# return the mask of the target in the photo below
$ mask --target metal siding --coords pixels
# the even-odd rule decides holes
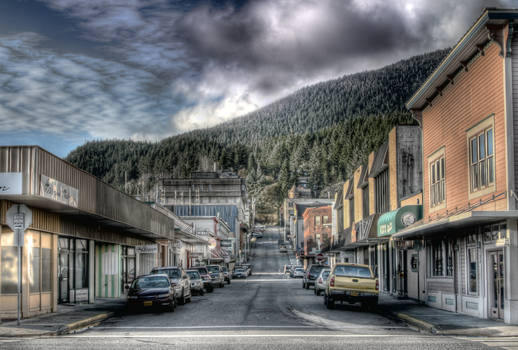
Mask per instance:
[[[513,117],[513,121],[514,147],[514,165],[515,163],[514,171],[515,189],[518,189],[518,35],[514,34],[512,42],[512,64],[511,62],[512,70],[512,89]]]
[[[185,205],[173,205],[172,208],[176,215],[181,216],[215,216],[219,215],[229,226],[231,232],[237,233],[236,228],[236,219],[238,219],[238,211],[236,206],[232,205],[191,205],[193,206]]]

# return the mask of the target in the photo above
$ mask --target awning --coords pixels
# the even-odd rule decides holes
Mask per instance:
[[[408,205],[386,213],[380,216],[377,226],[377,237],[389,236],[396,233],[405,228],[413,224],[422,218],[422,205]]]
[[[424,224],[420,224],[404,229],[400,232],[392,236],[395,239],[406,239],[421,236],[425,236],[440,232],[447,229],[453,229],[465,227],[472,225],[482,224],[486,224],[508,219],[518,219],[518,210],[512,210],[510,211],[471,211],[451,216],[447,218]]]

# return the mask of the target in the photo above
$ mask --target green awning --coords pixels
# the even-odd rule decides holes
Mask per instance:
[[[379,217],[378,222],[378,226],[377,231],[378,237],[389,236],[393,234],[406,227],[411,225],[422,218],[422,205],[409,205],[384,214]]]

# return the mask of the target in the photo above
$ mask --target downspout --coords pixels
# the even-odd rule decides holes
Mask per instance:
[[[514,25],[513,20],[510,20],[508,26],[508,34],[506,44],[506,51],[504,57],[504,68],[505,90],[505,104],[506,116],[505,120],[506,130],[506,140],[507,174],[507,183],[508,193],[507,197],[508,203],[508,210],[516,210],[516,190],[515,181],[516,181],[514,172],[515,166],[514,141],[514,117],[513,104],[512,57],[512,43],[514,31]]]

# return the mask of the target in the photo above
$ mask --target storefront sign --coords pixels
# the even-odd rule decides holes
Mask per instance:
[[[158,248],[156,244],[152,245],[148,245],[136,246],[135,248],[137,253],[142,254],[158,253]]]
[[[399,231],[413,224],[417,221],[421,219],[422,215],[422,205],[409,205],[397,209],[393,211],[381,215],[378,221],[378,229],[377,235],[381,237],[382,236],[388,236],[394,234]]]
[[[221,240],[220,242],[220,246],[223,247],[231,247],[232,245],[232,241],[230,240]]]
[[[20,172],[18,173],[0,173],[0,195],[22,195],[22,173]]]
[[[78,190],[75,188],[48,177],[44,175],[41,175],[41,188],[40,192],[41,196],[54,200],[73,207],[78,207]]]
[[[371,229],[375,215],[372,215],[368,217],[355,224],[354,230],[356,233],[356,239],[358,242],[363,241],[368,239]]]

